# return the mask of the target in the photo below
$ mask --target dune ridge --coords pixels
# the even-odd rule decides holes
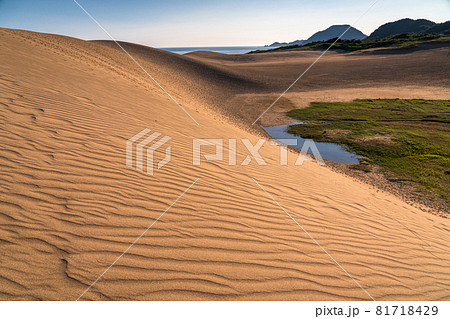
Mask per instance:
[[[251,179],[256,179],[361,285],[376,300],[450,300],[449,246],[450,220],[425,213],[388,194],[308,161],[301,166],[293,166],[297,154],[289,152],[289,166],[278,166],[279,149],[266,143],[261,152],[269,165],[228,166],[226,162],[204,162],[199,166],[192,166],[192,138],[248,138],[254,143],[260,136],[249,131],[244,124],[266,106],[261,103],[251,108],[255,99],[268,100],[277,91],[264,81],[267,75],[256,66],[231,64],[191,56],[181,57],[161,51],[129,45],[130,53],[175,96],[200,124],[195,124],[117,48],[108,43],[90,42],[64,37],[1,28],[0,73],[1,164],[0,193],[0,298],[6,300],[75,300],[196,178],[200,180],[149,231],[142,239],[83,296],[83,300],[364,300],[370,299]],[[145,127],[172,136],[172,161],[152,177],[125,166],[125,141]],[[299,99],[306,100],[319,95],[296,89],[274,113]],[[440,88],[430,75],[428,83],[435,91],[423,89],[413,94],[432,94]],[[338,95],[342,83],[325,86],[331,96]],[[238,164],[248,155],[245,149],[238,144]],[[288,75],[277,76],[275,86],[282,86]],[[394,94],[394,87],[383,92],[374,90],[367,94]],[[416,84],[413,79],[404,86],[404,95]],[[332,64],[342,58],[332,55],[325,63]],[[349,95],[363,90],[364,86],[351,89]],[[279,64],[274,56],[268,56],[269,63]],[[220,59],[243,59],[248,57],[220,57]],[[300,66],[312,57],[300,58]],[[317,78],[304,83],[319,83]],[[241,113],[233,114],[240,104]]]

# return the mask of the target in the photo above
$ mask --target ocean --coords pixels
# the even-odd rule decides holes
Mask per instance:
[[[180,47],[162,48],[158,48],[160,49],[179,54],[185,54],[190,52],[201,51],[210,51],[227,54],[242,54],[247,53],[254,50],[266,50],[271,48],[260,46],[230,46],[228,47]]]

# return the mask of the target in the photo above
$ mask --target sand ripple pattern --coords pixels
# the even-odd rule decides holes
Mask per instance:
[[[367,300],[368,296],[252,182],[252,176],[377,300],[421,299],[450,300],[450,224],[448,220],[422,212],[389,195],[310,162],[300,167],[275,165],[279,150],[271,145],[262,150],[270,165],[261,168],[255,165],[230,167],[221,162],[212,162],[196,167],[191,164],[192,137],[215,138],[247,137],[254,140],[258,138],[203,107],[208,101],[199,99],[197,106],[187,105],[201,124],[199,128],[172,103],[138,75],[126,69],[127,63],[117,50],[114,64],[101,43],[85,43],[79,40],[0,30],[1,41],[9,44],[1,49],[0,66],[0,142],[0,298],[8,300],[74,300],[197,178],[201,179],[171,209],[83,298],[89,300]],[[151,177],[125,166],[125,141],[145,126],[173,137],[173,161]],[[159,75],[169,74],[177,60],[170,55],[171,65],[159,64]],[[233,73],[227,73],[230,79],[221,77],[216,81],[235,81]],[[244,159],[247,153],[240,147],[237,159]],[[185,66],[189,58],[183,57],[180,65]],[[201,72],[192,76],[201,82]],[[206,89],[214,92],[216,83]]]

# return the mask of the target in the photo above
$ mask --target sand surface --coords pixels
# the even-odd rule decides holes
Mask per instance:
[[[250,124],[317,56],[318,52],[307,52],[230,56],[201,52],[182,56],[140,46],[124,44],[129,53],[178,100],[200,125],[196,124],[117,47],[109,42],[89,42],[65,37],[14,30],[0,29],[0,142],[0,298],[8,300],[75,300],[197,179],[195,184],[81,299],[90,300],[372,300],[450,300],[450,220],[422,212],[395,197],[309,161],[300,166],[293,166],[298,154],[289,153],[289,166],[279,166],[279,148],[266,143],[261,152],[268,165],[228,166],[226,160],[192,166],[192,138],[225,138],[226,159],[229,138],[247,138],[254,142],[261,136]],[[329,53],[261,121],[276,123],[285,121],[281,112],[292,107],[305,107],[310,100],[349,100],[360,97],[449,98],[450,80],[446,47],[400,55],[343,54]],[[172,161],[151,176],[125,166],[125,141],[144,128],[171,136]],[[257,185],[254,179],[302,226],[304,231]],[[241,162],[248,154],[242,144],[238,144],[237,161]],[[163,157],[163,149],[155,155]]]

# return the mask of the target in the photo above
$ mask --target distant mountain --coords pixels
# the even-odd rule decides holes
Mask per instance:
[[[360,31],[348,25],[333,25],[327,29],[316,33],[306,40],[298,40],[291,42],[275,42],[269,45],[265,45],[265,47],[277,47],[295,45],[303,45],[311,42],[320,41],[324,41],[341,36],[347,28],[349,30],[340,38],[349,40],[354,39],[358,39],[360,40],[368,37]]]
[[[297,41],[289,42],[285,42],[279,43],[281,42],[275,42],[269,45],[265,45],[265,47],[277,47],[293,45],[300,45],[304,44],[304,40],[295,40]]]
[[[371,39],[381,39],[390,37],[396,35],[406,33],[410,34],[414,33],[418,34],[433,33],[450,35],[450,21],[437,24],[432,21],[424,19],[419,19],[415,20],[407,18],[384,24],[379,27],[368,37],[360,31],[348,25],[335,25],[331,26],[325,30],[316,33],[306,40],[298,40],[291,42],[275,42],[269,45],[265,45],[265,47],[271,47],[275,48],[284,46],[297,45],[304,45],[312,42],[321,41],[326,41],[341,36],[348,27],[350,29],[340,38],[344,40],[354,40],[352,39],[362,40],[366,38]]]
[[[275,47],[286,46],[289,44],[286,42],[281,42],[283,43],[277,42],[275,42],[269,45],[264,45],[264,47]]]
[[[423,19],[414,20],[407,18],[406,19],[402,19],[394,22],[390,22],[382,25],[373,32],[369,37],[371,39],[380,39],[403,33],[421,33],[428,32],[428,30],[437,24],[429,20]]]
[[[356,39],[361,40],[368,37],[360,31],[348,25],[333,25],[326,29],[327,30],[320,31],[314,34],[303,43],[304,44],[319,41],[324,41],[341,36],[348,28],[348,31],[340,38],[348,40]]]
[[[300,45],[304,44],[304,41],[306,40],[297,40],[292,42],[291,42],[287,45]]]
[[[441,34],[450,35],[450,21],[447,21],[447,22],[436,24],[423,32],[427,33],[436,33]]]

